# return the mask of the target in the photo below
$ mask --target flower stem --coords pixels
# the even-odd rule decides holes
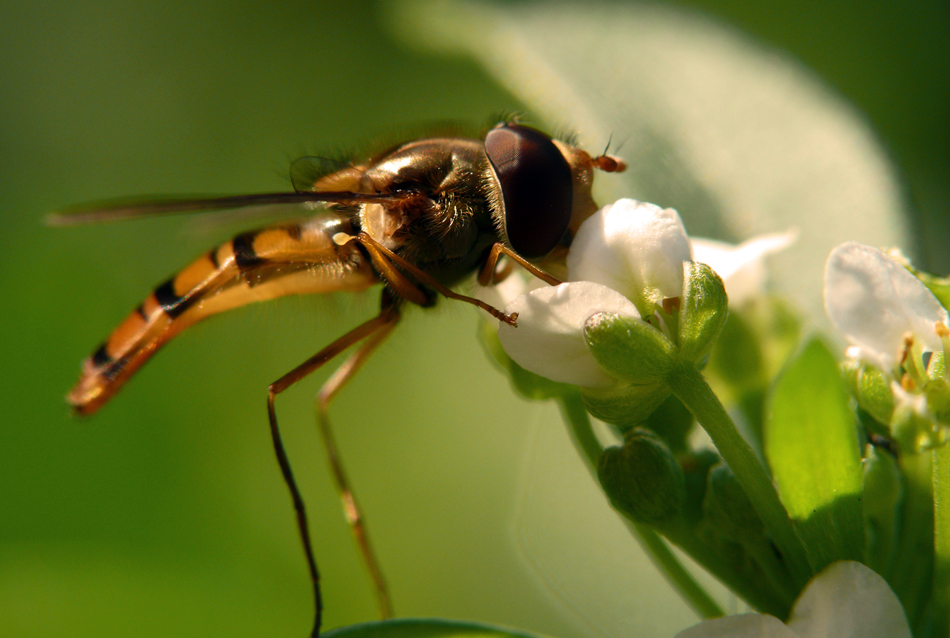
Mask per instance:
[[[681,361],[675,366],[666,379],[674,394],[690,411],[706,431],[744,490],[786,563],[798,589],[804,587],[812,574],[804,548],[780,499],[771,478],[751,447],[739,433],[736,427],[698,369],[690,362]]]
[[[624,520],[635,539],[654,564],[691,608],[702,618],[710,618],[724,616],[724,611],[705,589],[699,584],[682,564],[661,537],[648,526]],[[561,396],[559,403],[563,415],[568,424],[575,444],[587,462],[588,469],[597,481],[596,468],[604,449],[593,431],[591,421],[580,395]]]
[[[725,612],[703,587],[699,584],[677,558],[668,545],[659,534],[647,525],[640,524],[624,519],[634,537],[654,564],[679,593],[685,602],[703,619],[714,618],[724,616]]]

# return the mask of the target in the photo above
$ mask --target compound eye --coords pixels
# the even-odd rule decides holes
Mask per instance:
[[[552,250],[564,236],[570,221],[573,204],[573,182],[570,166],[561,152],[548,136],[532,128],[521,125],[503,125],[490,130],[485,139],[486,152],[501,188],[501,199],[503,203],[502,224],[507,241],[514,250],[525,258],[542,257]]]

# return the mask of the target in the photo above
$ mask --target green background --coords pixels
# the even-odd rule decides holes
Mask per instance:
[[[29,3],[12,0],[0,6],[0,271],[4,420],[0,428],[0,636],[306,635],[311,599],[290,505],[271,453],[264,408],[266,385],[375,310],[376,296],[286,299],[237,311],[187,331],[147,366],[115,401],[90,420],[71,419],[61,398],[78,374],[78,364],[155,284],[234,231],[194,217],[51,229],[41,223],[45,213],[68,204],[137,193],[236,193],[285,189],[287,161],[300,154],[344,150],[405,127],[445,119],[479,123],[499,111],[524,108],[470,62],[414,54],[393,40],[374,3]],[[339,443],[370,523],[400,614],[473,618],[566,636],[590,633],[572,611],[569,595],[540,583],[520,543],[524,504],[549,482],[531,461],[536,440],[567,441],[552,409],[517,400],[480,350],[473,311],[445,302],[437,312],[414,311],[332,407]],[[908,192],[920,206],[924,253],[933,269],[948,270],[946,215],[950,169],[950,10],[945,2],[816,3],[689,2],[800,58],[866,113],[906,176]],[[323,569],[328,627],[374,618],[373,598],[328,479],[313,423],[310,397],[325,376],[317,375],[277,402],[286,440],[311,513],[314,543]],[[649,564],[630,565],[671,619],[643,627],[644,635],[658,635],[691,622],[685,607],[653,583]],[[579,461],[568,454],[560,470],[584,476]]]

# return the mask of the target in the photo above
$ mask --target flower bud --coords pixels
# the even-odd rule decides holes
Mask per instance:
[[[680,513],[685,496],[685,483],[684,474],[667,447],[656,435],[647,430],[636,428],[629,433],[622,447],[614,446],[605,450],[598,464],[598,476],[602,486],[614,507],[625,514],[633,521],[646,524],[659,524],[670,520]]]
[[[680,356],[695,363],[708,354],[720,332],[728,316],[728,304],[724,285],[721,278],[706,264],[694,262],[684,262],[685,283],[679,316],[678,340]]]
[[[849,393],[857,400],[859,406],[879,422],[886,425],[890,423],[894,409],[894,398],[890,380],[879,368],[867,364],[857,359],[848,359],[841,366],[842,374],[848,388]]]
[[[581,392],[586,408],[595,418],[615,426],[624,432],[643,423],[670,394],[670,390],[664,382],[639,385],[627,385],[617,389],[603,390],[581,388]]]

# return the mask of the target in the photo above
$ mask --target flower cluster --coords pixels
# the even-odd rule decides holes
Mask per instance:
[[[944,497],[950,508],[950,487],[939,487],[937,466],[950,470],[943,443],[950,437],[950,390],[944,352],[950,336],[948,311],[904,262],[875,248],[849,242],[832,251],[825,270],[824,301],[831,322],[850,344],[840,368],[827,346],[814,337],[797,351],[779,348],[780,365],[766,366],[770,340],[784,330],[781,306],[764,304],[764,257],[791,244],[794,233],[761,237],[737,246],[689,239],[677,212],[630,199],[603,208],[580,227],[567,259],[569,281],[557,286],[542,286],[515,296],[504,311],[519,314],[518,327],[500,325],[497,336],[506,353],[519,367],[573,389],[589,413],[619,428],[623,444],[603,449],[574,409],[564,411],[608,498],[646,540],[656,532],[680,547],[761,613],[708,621],[682,633],[681,638],[732,636],[911,636],[911,632],[941,630],[950,621],[950,600],[927,604],[935,578],[950,579],[933,556],[942,539],[950,551],[950,518],[933,504]],[[744,427],[736,426],[699,371],[706,365],[713,378],[718,373]],[[691,605],[709,618],[723,613],[694,582],[680,589]],[[689,583],[689,575],[662,551],[653,558],[674,582]],[[706,431],[716,449],[694,445],[688,434],[697,421]],[[923,569],[898,577],[908,547]],[[568,405],[570,393],[548,393]],[[934,462],[919,453],[933,449]],[[855,413],[849,394],[862,410]],[[721,335],[728,345],[715,346]]]
[[[554,287],[541,287],[513,297],[505,311],[519,314],[519,327],[500,325],[497,335],[505,352],[520,367],[548,379],[580,387],[587,409],[595,416],[626,431],[640,425],[668,399],[671,389],[665,377],[681,364],[703,365],[727,319],[727,294],[731,308],[744,308],[762,296],[765,285],[764,258],[794,242],[794,233],[766,235],[736,246],[688,237],[677,211],[634,200],[623,199],[602,208],[582,225],[567,258],[568,282]]]
[[[950,387],[946,376],[944,350],[949,336],[950,315],[928,288],[893,256],[870,246],[849,242],[833,250],[826,265],[824,293],[827,314],[836,328],[849,342],[845,370],[852,392],[863,409],[887,429],[887,434],[895,438],[904,452],[915,453],[930,448],[947,439],[947,428],[942,424],[950,414]]]

